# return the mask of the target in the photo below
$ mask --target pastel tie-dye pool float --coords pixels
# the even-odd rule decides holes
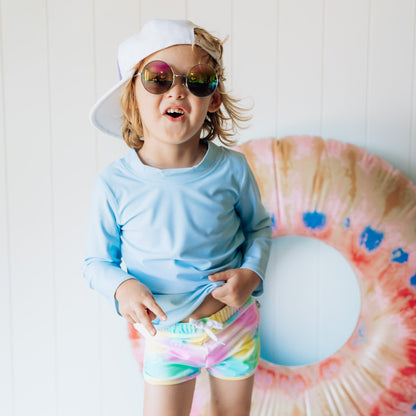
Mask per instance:
[[[256,373],[251,415],[268,416],[416,416],[416,186],[384,160],[350,144],[308,136],[297,136],[280,139],[266,139],[247,142],[236,149],[245,154],[258,182],[264,203],[273,221],[274,238],[291,235],[313,237],[337,249],[347,260],[353,269],[359,282],[362,303],[358,322],[351,336],[343,347],[323,361],[298,367],[284,367],[262,359]],[[208,415],[209,387],[207,374],[203,373],[198,379],[191,416]],[[143,357],[143,341],[133,326],[130,326],[130,338],[136,358],[141,366]]]

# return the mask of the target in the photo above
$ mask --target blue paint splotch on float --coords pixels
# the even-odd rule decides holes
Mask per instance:
[[[394,262],[400,263],[402,264],[408,261],[409,254],[406,252],[401,248],[394,250],[392,253],[393,256],[391,261]]]
[[[350,228],[351,222],[349,217],[347,217],[342,223],[342,225],[346,228]]]
[[[369,226],[367,226],[361,235],[360,245],[365,245],[368,251],[372,251],[379,247],[384,237],[384,234],[373,229]]]
[[[416,286],[416,274],[410,278],[410,281],[411,285]]]
[[[360,323],[360,324],[357,331],[358,337],[352,340],[352,345],[355,347],[364,342],[366,338],[366,332],[365,327],[363,323]]]
[[[269,211],[268,215],[269,214],[271,220],[272,226],[271,224],[272,229],[277,229],[277,225],[276,220],[274,213],[270,213]]]
[[[306,227],[313,229],[323,229],[326,225],[326,216],[325,214],[316,211],[312,212],[307,212],[303,214],[303,222]]]

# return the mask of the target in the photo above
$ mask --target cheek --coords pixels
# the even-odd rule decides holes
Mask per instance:
[[[198,111],[195,112],[198,114],[199,121],[200,119],[202,123],[204,121],[207,115],[207,114],[210,110],[210,100],[205,98],[203,102],[198,103]]]
[[[202,111],[198,112],[194,119],[194,123],[198,128],[202,128],[204,122],[206,118],[207,112],[205,111]]]
[[[136,91],[136,97],[137,109],[141,118],[143,122],[152,118],[154,118],[157,113],[157,104],[149,93],[145,91]]]

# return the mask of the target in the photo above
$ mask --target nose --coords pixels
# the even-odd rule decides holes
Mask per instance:
[[[183,98],[185,95],[187,91],[186,84],[186,75],[176,75],[175,73],[174,77],[174,81],[172,86],[169,90],[167,95],[171,98]],[[179,80],[176,79],[179,78]]]

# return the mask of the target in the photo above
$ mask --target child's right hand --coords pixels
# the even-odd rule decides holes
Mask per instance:
[[[134,278],[124,281],[117,289],[115,295],[116,300],[118,301],[120,314],[129,322],[142,324],[150,335],[154,336],[156,334],[156,330],[151,321],[157,317],[164,321],[168,318],[166,315],[156,302],[150,290],[144,285]]]

